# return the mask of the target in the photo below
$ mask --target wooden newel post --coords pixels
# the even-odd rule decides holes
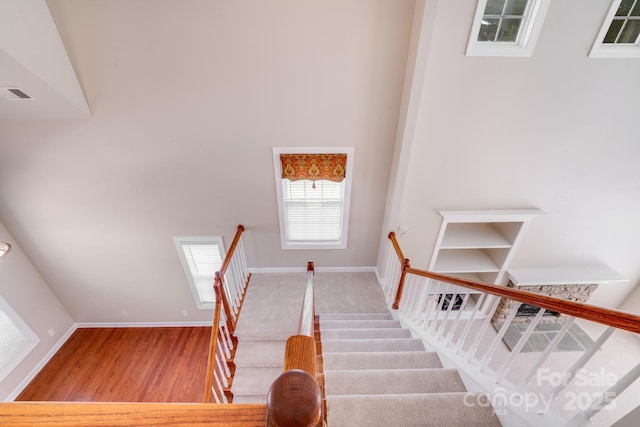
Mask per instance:
[[[316,379],[308,373],[302,370],[290,370],[283,373],[272,385],[267,396],[267,427],[316,427],[321,426],[322,422],[321,410],[322,406],[322,394]]]
[[[406,274],[410,267],[410,260],[405,258],[403,262],[401,274],[397,291],[394,303],[393,302],[392,308],[397,310],[399,306],[400,301],[402,297],[403,288],[405,280]]]

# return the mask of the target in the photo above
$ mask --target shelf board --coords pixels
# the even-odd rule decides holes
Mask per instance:
[[[518,210],[443,210],[439,211],[440,215],[449,222],[454,223],[466,222],[467,223],[492,222],[528,222],[535,216],[544,214],[543,210],[535,209],[522,209]]]
[[[463,273],[486,272],[496,272],[500,270],[486,253],[479,249],[462,249],[458,250],[442,249],[439,253],[435,264],[434,271],[442,273]]]
[[[488,223],[450,223],[447,227],[441,245],[441,249],[490,248],[511,248],[511,243],[504,238],[499,232]]]

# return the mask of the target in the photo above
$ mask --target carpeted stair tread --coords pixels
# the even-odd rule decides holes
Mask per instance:
[[[397,328],[356,328],[354,329],[333,329],[323,330],[321,334],[323,339],[364,339],[387,338],[412,338],[411,332],[407,329]]]
[[[320,328],[322,331],[332,329],[343,329],[366,328],[401,328],[401,323],[396,320],[325,320],[320,319]]]
[[[471,393],[459,392],[455,393],[386,395],[375,395],[327,396],[327,425],[334,427],[371,426],[404,426],[447,427],[497,427],[501,425],[490,407],[479,405],[475,402],[487,402]]]
[[[325,369],[324,375],[326,395],[379,394],[426,393],[459,392],[467,391],[457,370],[451,369],[436,369],[370,370],[343,370],[337,371]]]
[[[321,321],[324,320],[394,320],[391,314],[387,312],[384,313],[326,313],[318,315]]]
[[[402,338],[390,338],[388,339],[366,339],[352,340],[348,339],[322,340],[323,353],[354,352],[380,352],[384,351],[388,352],[399,351],[425,351],[422,341],[418,339]]]
[[[236,374],[233,381],[232,390],[234,396],[247,395],[263,395],[266,402],[266,395],[271,385],[282,372],[282,368],[270,368],[266,367],[252,368],[247,368],[237,367]]]
[[[273,340],[269,341],[239,341],[236,356],[234,361],[237,367],[265,367],[278,368],[282,369],[284,364],[284,357],[286,344],[286,340]]]
[[[409,352],[364,352],[342,353],[330,353],[324,352],[323,357],[324,370],[347,370],[370,369],[404,369],[427,368],[443,368],[440,359],[436,352],[428,352],[413,351]]]

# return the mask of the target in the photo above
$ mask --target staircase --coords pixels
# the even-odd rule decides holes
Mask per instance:
[[[319,325],[328,427],[429,426],[500,426],[499,421],[483,399],[467,391],[457,370],[444,368],[437,353],[426,351],[422,341],[413,337],[387,310],[383,293],[374,275],[359,273],[317,273],[314,280],[316,289],[316,313]],[[237,330],[238,344],[235,361],[236,371],[231,390],[234,396],[233,403],[265,403],[267,393],[272,383],[283,371],[286,338],[295,334],[304,288],[305,276],[254,274],[244,304]],[[472,405],[480,401],[484,406]]]
[[[323,354],[325,390],[327,413],[327,425],[331,427],[358,426],[501,426],[490,406],[476,404],[487,400],[467,391],[457,370],[443,368],[437,353],[426,351],[421,340],[412,338],[411,333],[388,313],[337,313],[319,315],[320,331]]]

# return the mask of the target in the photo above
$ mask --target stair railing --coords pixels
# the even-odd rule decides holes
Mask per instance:
[[[316,343],[314,337],[314,288],[313,284],[314,268],[313,262],[309,262],[307,268],[307,279],[298,328],[298,333],[287,340],[284,361],[284,372],[274,382],[268,391],[267,400],[267,425],[272,427],[281,426],[301,426],[316,427],[322,425],[322,393],[316,378]]]
[[[204,403],[232,403],[233,396],[230,390],[235,372],[235,365],[233,361],[237,344],[237,339],[234,334],[238,318],[250,279],[251,275],[248,270],[241,236],[245,229],[243,225],[238,225],[236,233],[219,271],[215,275],[214,288],[216,300],[213,319],[204,395],[203,399]]]
[[[638,405],[636,400],[618,404],[618,413],[612,411],[620,400],[619,395],[630,386],[640,391],[640,366],[637,354],[612,367],[601,348],[613,333],[631,336],[632,341],[640,337],[640,316],[634,314],[561,299],[498,285],[486,284],[412,268],[409,260],[405,258],[393,232],[388,235],[390,243],[382,284],[387,304],[397,311],[398,317],[433,347],[464,371],[470,372],[481,388],[488,392],[494,409],[498,415],[506,415],[511,411],[535,425],[548,425],[579,426],[586,425],[597,414],[607,423],[611,423]],[[548,344],[538,351],[529,347],[524,351],[537,326],[546,327],[542,319],[547,310],[564,317],[560,329],[549,335]],[[576,319],[591,331],[600,334],[593,342],[584,341],[582,351],[557,352],[571,332]],[[527,304],[540,309],[525,326],[512,323],[521,304]],[[511,333],[517,327],[521,334],[511,341],[511,348],[505,345],[505,337]],[[508,307],[507,314],[496,315],[499,306]]]

